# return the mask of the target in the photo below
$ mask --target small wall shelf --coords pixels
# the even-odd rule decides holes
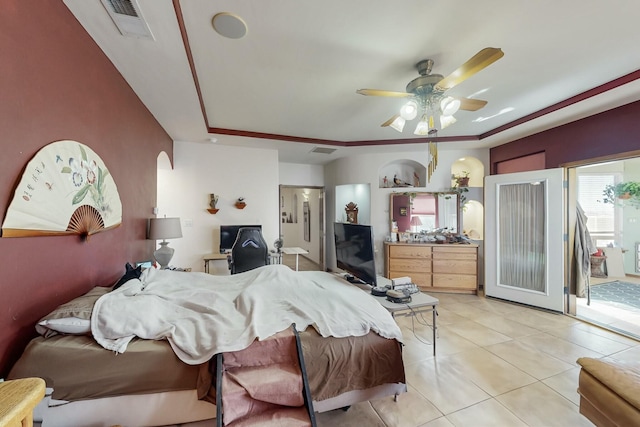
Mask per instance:
[[[216,208],[214,209],[209,208],[209,209],[206,210],[211,214],[215,214],[220,210]]]

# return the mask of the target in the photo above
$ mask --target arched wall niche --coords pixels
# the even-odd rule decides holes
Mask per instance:
[[[468,235],[468,237],[474,240],[483,240],[484,238],[483,232],[484,228],[484,208],[481,202],[474,200],[470,200],[466,203],[462,212],[463,220],[463,232]]]
[[[483,163],[475,157],[466,156],[456,160],[452,165],[451,168],[452,177],[461,175],[465,172],[468,172],[470,178],[469,183],[469,187],[483,187],[484,178],[485,172]]]
[[[427,171],[425,166],[419,162],[409,159],[398,159],[387,163],[381,166],[378,173],[379,179],[379,188],[396,187],[408,186],[417,187],[426,187]],[[394,181],[394,177],[400,181],[407,185],[397,185]]]

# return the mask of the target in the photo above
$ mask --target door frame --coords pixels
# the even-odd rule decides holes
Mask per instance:
[[[561,164],[560,167],[565,167],[567,180],[567,190],[566,194],[567,200],[565,204],[567,207],[567,229],[568,233],[567,244],[567,280],[568,288],[566,294],[567,304],[566,313],[574,316],[578,316],[577,309],[577,293],[576,275],[573,269],[576,261],[573,251],[573,247],[575,243],[575,227],[577,220],[576,210],[577,202],[577,175],[576,168],[586,166],[596,165],[602,163],[625,160],[640,157],[640,150],[632,151],[569,162]],[[606,328],[610,328],[605,325],[600,325]]]
[[[325,249],[326,227],[326,201],[326,191],[324,186],[287,185],[281,184],[279,186],[278,216],[279,232],[279,236],[282,236],[282,224],[280,212],[281,208],[281,202],[283,195],[283,189],[287,189],[291,188],[296,189],[302,189],[319,190],[319,196],[318,211],[316,212],[311,211],[311,215],[317,215],[319,227],[319,248],[318,246],[319,254],[319,266],[321,271],[326,271],[326,258]]]

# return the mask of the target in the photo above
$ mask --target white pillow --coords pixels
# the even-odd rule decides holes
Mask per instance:
[[[68,318],[48,319],[40,321],[36,326],[36,330],[42,335],[46,334],[47,330],[51,330],[65,334],[74,334],[81,335],[90,333],[91,329],[90,324],[90,320],[76,317],[66,317]]]
[[[50,337],[58,333],[75,334],[85,334],[90,333],[90,320],[93,307],[97,299],[111,290],[113,288],[101,287],[95,287],[85,294],[59,306],[50,313],[42,318],[35,326],[36,331],[45,337]]]

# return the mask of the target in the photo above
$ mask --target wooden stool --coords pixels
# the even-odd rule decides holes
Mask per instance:
[[[0,425],[3,426],[7,425],[12,426],[33,427],[33,408],[41,401],[45,394],[45,381],[40,378],[25,378],[10,381],[0,382]]]

